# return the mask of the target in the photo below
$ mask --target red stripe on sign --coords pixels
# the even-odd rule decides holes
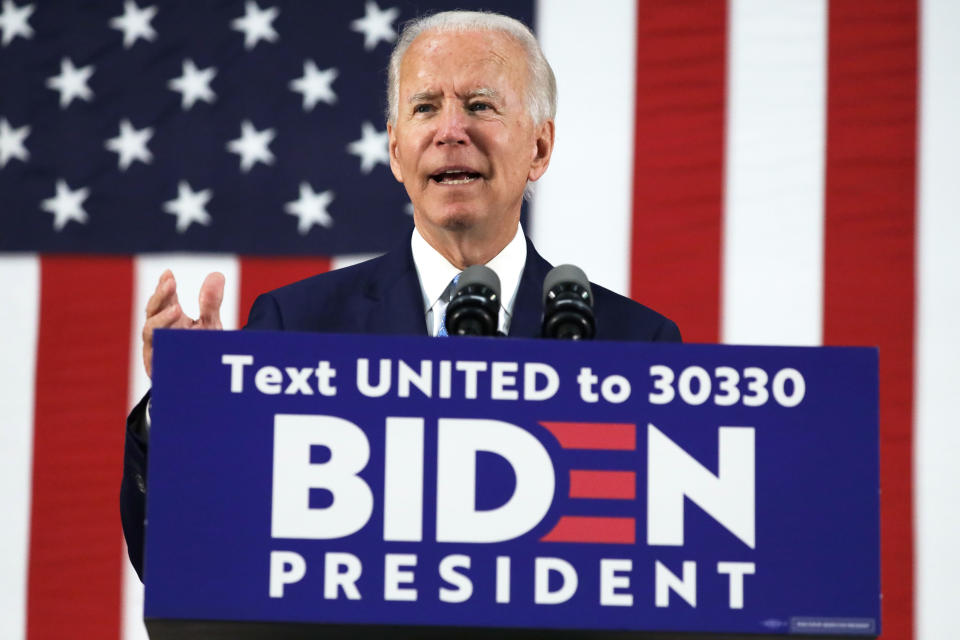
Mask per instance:
[[[576,498],[617,499],[634,500],[636,496],[636,474],[631,471],[616,471],[578,470],[570,470],[570,488],[569,497]]]
[[[829,11],[829,67],[827,129],[824,326],[824,344],[879,345],[880,383],[882,598],[883,638],[913,638],[913,610],[912,409],[914,313],[915,176],[917,116],[917,0],[889,0],[879,3],[863,3],[856,0],[834,0]]]
[[[637,35],[635,145],[631,272],[631,296],[671,317],[679,326],[686,342],[716,342],[719,338],[724,149],[727,3],[715,0],[637,0]]]
[[[540,422],[539,424],[549,430],[559,442],[562,448],[569,449],[631,450],[636,450],[636,428],[634,424],[608,423]]]
[[[268,291],[317,274],[331,270],[331,260],[325,257],[291,258],[248,257],[241,257],[239,262],[240,284],[238,322],[241,326],[245,324],[251,307],[257,296]]]
[[[540,540],[544,542],[567,542],[590,543],[628,544],[634,544],[636,536],[636,523],[634,518],[571,516],[562,516],[555,527]]]
[[[127,412],[133,280],[133,267],[130,258],[43,257],[41,261],[40,317],[36,371],[33,482],[28,578],[27,637],[31,639],[64,638],[120,638],[123,547],[118,510],[118,492],[123,458],[124,418]]]

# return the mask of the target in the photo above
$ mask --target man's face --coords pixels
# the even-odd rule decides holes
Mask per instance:
[[[535,127],[527,109],[526,92],[528,74],[524,50],[511,37],[495,32],[479,31],[460,33],[428,32],[420,35],[407,50],[400,68],[397,122],[389,129],[391,170],[399,181],[403,182],[414,206],[415,223],[428,238],[444,231],[470,230],[486,242],[509,241],[518,221],[526,181],[539,179],[548,166],[553,140],[553,121]]]

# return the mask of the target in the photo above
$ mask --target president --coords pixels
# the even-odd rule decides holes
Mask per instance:
[[[351,333],[445,335],[442,319],[455,277],[468,266],[484,264],[496,272],[501,282],[500,331],[511,337],[538,337],[541,329],[541,285],[551,265],[538,254],[520,227],[521,204],[528,186],[547,171],[554,145],[556,98],[555,77],[532,32],[519,21],[495,13],[445,12],[419,19],[406,25],[391,56],[387,92],[390,166],[397,180],[403,183],[413,205],[415,230],[391,252],[358,265],[313,277],[259,296],[251,310],[246,328]],[[128,417],[120,513],[131,560],[141,577],[147,461],[148,395]],[[179,306],[173,274],[165,272],[147,306],[143,337],[144,366],[150,374],[154,328],[220,328],[219,311],[224,282],[222,274],[209,275],[200,290],[200,318],[188,318]],[[679,331],[672,321],[644,306],[593,284],[597,339],[618,340],[680,341]]]

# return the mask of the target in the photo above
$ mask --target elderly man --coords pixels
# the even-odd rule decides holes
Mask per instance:
[[[553,73],[531,31],[519,22],[503,15],[468,12],[444,12],[414,21],[405,28],[390,59],[388,94],[388,123],[390,167],[413,201],[415,230],[397,249],[377,259],[301,281],[259,296],[251,311],[246,328],[359,333],[443,335],[441,317],[455,276],[469,265],[484,264],[496,272],[502,284],[499,329],[508,336],[537,337],[540,331],[540,289],[551,264],[538,255],[519,227],[521,204],[528,185],[546,172],[553,151],[556,89]],[[149,428],[148,395],[128,417],[121,504],[124,529],[133,565],[141,573],[147,436]],[[144,366],[150,374],[154,328],[221,328],[219,316],[224,277],[212,273],[201,286],[199,319],[187,318],[178,304],[174,277],[167,271],[147,305],[143,337]],[[594,284],[597,339],[679,341],[680,334],[674,322],[641,305]]]

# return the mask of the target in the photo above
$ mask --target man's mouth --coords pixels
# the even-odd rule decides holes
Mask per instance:
[[[476,180],[481,177],[479,173],[472,172],[460,169],[451,169],[438,172],[429,177],[438,184],[451,185],[458,185],[467,184]]]

